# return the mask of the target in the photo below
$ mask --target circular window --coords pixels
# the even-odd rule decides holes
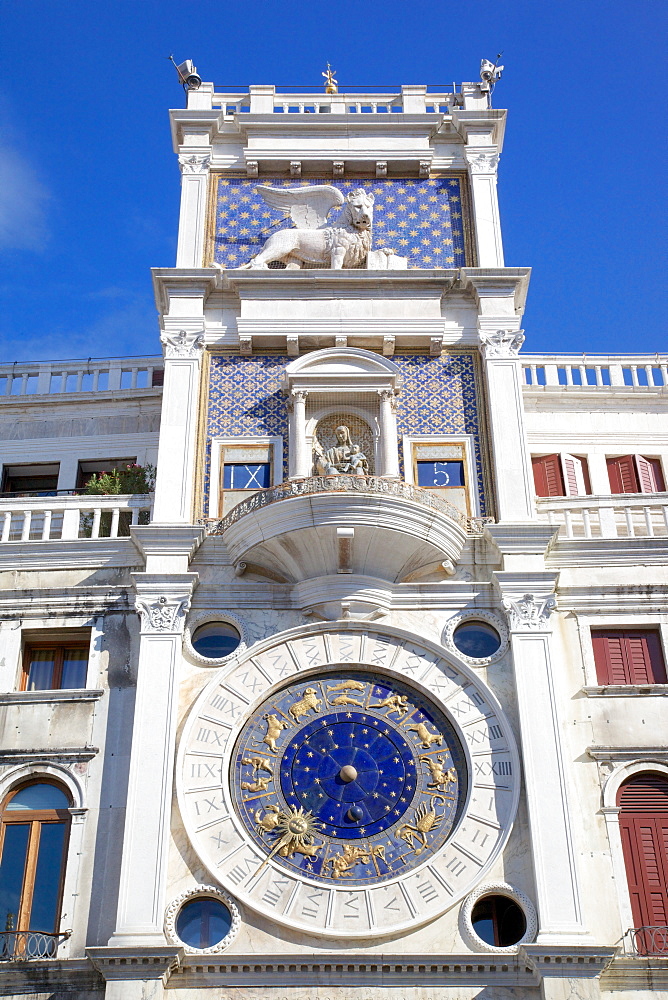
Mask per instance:
[[[505,882],[498,881],[483,884],[466,898],[460,912],[460,929],[462,936],[474,951],[513,954],[517,946],[534,940],[537,930],[537,915],[532,902],[526,895]]]
[[[463,622],[453,632],[452,641],[458,651],[470,658],[481,659],[493,656],[501,646],[501,638],[496,629],[486,622],[476,619],[470,619]]]
[[[476,935],[485,943],[494,947],[505,948],[515,945],[524,937],[527,927],[526,919],[523,910],[515,901],[507,897],[498,895],[490,895],[480,899],[473,908],[471,915],[471,924]]]
[[[209,621],[195,629],[192,635],[191,643],[195,651],[202,657],[206,659],[221,659],[229,655],[237,649],[241,642],[241,636],[238,630],[231,624],[221,621]]]
[[[229,935],[233,922],[233,916],[228,907],[224,903],[217,899],[209,897],[199,897],[191,900],[183,905],[176,918],[175,927],[176,933],[182,942],[187,946],[194,949],[201,950],[212,948],[221,943]]]

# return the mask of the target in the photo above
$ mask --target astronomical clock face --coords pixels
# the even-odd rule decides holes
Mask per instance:
[[[244,661],[223,669],[194,706],[180,749],[180,804],[190,839],[213,876],[243,902],[278,921],[306,931],[336,935],[368,937],[423,923],[447,909],[479,882],[508,835],[517,801],[517,757],[508,726],[491,694],[463,667],[455,668],[437,647],[429,648],[400,633],[339,625],[285,634],[255,648]]]

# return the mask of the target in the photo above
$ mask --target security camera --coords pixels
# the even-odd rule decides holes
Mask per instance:
[[[191,60],[187,60],[176,67],[180,80],[186,89],[196,90],[200,87],[202,82],[201,78],[198,74],[196,68]]]
[[[495,84],[501,77],[504,66],[500,66],[489,61],[483,58],[481,61],[480,70],[481,84],[480,88],[482,92],[490,92],[493,88]]]

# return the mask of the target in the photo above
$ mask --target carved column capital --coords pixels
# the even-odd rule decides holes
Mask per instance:
[[[156,634],[177,634],[183,631],[185,617],[190,607],[190,596],[174,595],[167,595],[163,594],[154,599],[137,597],[135,603],[135,609],[141,617],[141,628],[143,633]]]
[[[161,334],[160,339],[163,346],[165,357],[169,359],[174,358],[199,358],[204,344],[204,332],[190,332],[181,330],[175,333],[164,331]]]
[[[549,626],[549,619],[552,612],[556,607],[556,600],[553,594],[543,597],[528,593],[520,597],[503,596],[503,604],[508,620],[509,626],[512,631],[545,631]]]
[[[465,155],[472,174],[496,174],[498,165],[499,157],[495,151],[486,152],[478,151],[467,151]]]
[[[480,342],[479,349],[484,359],[497,358],[516,358],[525,339],[523,331],[500,330],[491,333],[483,331],[479,331]]]
[[[293,401],[305,402],[308,396],[308,391],[303,389],[292,389],[290,395]]]
[[[179,155],[178,160],[182,174],[206,174],[209,168],[211,157],[207,152],[206,154],[183,154]]]

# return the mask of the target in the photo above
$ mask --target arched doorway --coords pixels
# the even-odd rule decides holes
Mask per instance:
[[[635,928],[648,928],[636,935],[636,946],[641,954],[668,954],[668,853],[668,780],[661,773],[643,772],[629,779],[618,791],[617,804],[620,808],[619,822],[634,923]]]

